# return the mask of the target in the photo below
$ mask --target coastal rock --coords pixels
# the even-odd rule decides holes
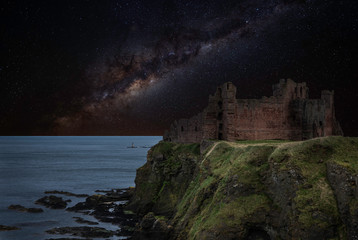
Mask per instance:
[[[153,212],[149,212],[151,213],[146,214],[143,218],[140,224],[141,228],[146,230],[152,228],[154,223],[156,220],[155,216]]]
[[[137,219],[136,215],[132,212],[124,209],[128,200],[133,194],[133,188],[129,188],[127,189],[120,189],[105,191],[106,195],[97,194],[87,197],[85,202],[81,202],[72,207],[65,209],[68,211],[72,211],[79,212],[92,215],[97,219],[102,222],[108,222],[114,224],[119,225],[121,229],[117,233],[117,235],[122,236],[130,236],[133,232],[137,223]],[[87,221],[77,217],[77,222],[84,223]],[[99,192],[104,192],[102,191],[96,191]]]
[[[94,222],[92,221],[86,220],[80,217],[73,217],[77,223],[92,225],[96,225],[100,224],[98,222]]]
[[[59,235],[69,234],[73,236],[77,236],[89,238],[106,238],[114,236],[116,232],[108,230],[104,228],[98,227],[92,227],[85,226],[81,227],[62,227],[54,228],[50,230],[47,230],[46,233],[53,234],[61,234]]]
[[[199,146],[194,144],[182,144],[167,142],[160,142],[149,151],[147,163],[137,170],[135,194],[126,208],[137,213],[141,219],[136,227],[134,239],[278,239],[346,239],[350,240],[357,239],[358,219],[358,138],[336,137],[325,137],[300,142],[266,141],[229,142],[219,141],[205,147],[199,152]]]
[[[8,209],[17,211],[21,212],[38,213],[39,213],[43,212],[43,209],[39,208],[27,208],[21,205],[10,205],[8,208]]]
[[[134,189],[130,188],[125,188],[127,189],[120,189],[110,190],[108,191],[96,190],[96,192],[103,192],[107,193],[105,195],[99,194],[92,195],[87,197],[85,201],[86,202],[81,202],[72,207],[66,209],[66,210],[71,211],[78,211],[89,210],[91,209],[101,211],[101,210],[106,211],[111,208],[116,206],[118,202],[126,202],[132,197]]]
[[[21,229],[13,226],[10,226],[0,225],[0,231],[7,231],[18,230]]]
[[[50,238],[45,240],[93,240],[91,239],[85,238],[87,239],[81,238]]]
[[[66,200],[66,201],[61,198],[62,197],[58,197],[51,195],[50,196],[46,196],[42,198],[37,200],[35,203],[36,204],[42,205],[49,208],[56,209],[62,209],[66,208],[67,204],[68,201],[70,201],[71,200]]]
[[[52,191],[46,191],[43,193],[48,194],[59,194],[69,196],[77,197],[81,198],[83,197],[87,197],[90,195],[86,194],[77,194],[65,191],[62,191],[54,190]]]
[[[148,239],[148,240],[152,239],[163,240],[168,239],[168,235],[171,229],[168,225],[167,223],[167,219],[165,217],[161,216],[155,216],[153,212],[150,212],[143,217],[141,223],[140,221],[139,227],[136,231],[134,235],[133,239]]]

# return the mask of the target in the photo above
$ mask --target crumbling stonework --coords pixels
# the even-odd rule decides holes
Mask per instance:
[[[225,83],[218,88],[214,96],[209,95],[209,102],[207,107],[199,114],[189,119],[181,119],[176,121],[171,125],[170,130],[165,132],[163,140],[183,143],[200,142],[205,139],[215,139],[232,141],[237,140],[274,139],[301,140],[324,136],[339,135],[344,135],[339,124],[335,119],[334,100],[334,91],[325,90],[321,92],[321,99],[309,99],[308,94],[308,88],[305,82],[301,83],[297,83],[289,79],[287,80],[282,79],[278,84],[273,85],[273,96],[259,99],[236,99],[236,87],[230,82]]]

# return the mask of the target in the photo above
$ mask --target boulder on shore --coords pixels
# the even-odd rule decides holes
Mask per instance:
[[[35,203],[36,204],[42,205],[49,208],[56,209],[62,209],[66,208],[67,204],[67,202],[70,200],[65,201],[60,197],[55,197],[57,196],[49,195],[51,196],[46,196],[42,198],[37,200]]]

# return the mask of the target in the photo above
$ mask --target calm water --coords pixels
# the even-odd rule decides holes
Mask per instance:
[[[145,163],[148,148],[142,148],[155,145],[162,138],[157,136],[150,137],[30,137],[0,137],[0,225],[17,226],[22,230],[0,232],[0,240],[23,239],[41,239],[61,237],[54,235],[45,234],[44,231],[55,227],[66,226],[85,226],[75,222],[72,217],[76,216],[93,221],[98,221],[90,216],[58,210],[48,209],[33,203],[38,199],[45,196],[44,191],[51,190],[61,190],[76,193],[94,194],[96,189],[107,190],[114,188],[125,188],[134,185],[136,169]],[[6,209],[10,204],[18,204],[28,207],[40,207],[44,209],[44,213],[22,213]],[[71,206],[85,199],[62,196],[63,198],[72,200]],[[116,230],[116,226],[106,223],[102,223],[98,226]],[[128,148],[133,143],[139,148]]]

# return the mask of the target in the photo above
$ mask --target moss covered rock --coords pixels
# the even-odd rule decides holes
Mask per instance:
[[[149,150],[147,158],[148,160],[146,164],[137,170],[136,181],[135,179],[136,186],[135,193],[127,209],[132,209],[140,215],[143,215],[152,211],[159,215],[171,216],[175,211],[176,206],[180,201],[191,181],[198,164],[197,163],[200,158],[200,148],[199,144],[177,144],[165,142],[161,142]]]

